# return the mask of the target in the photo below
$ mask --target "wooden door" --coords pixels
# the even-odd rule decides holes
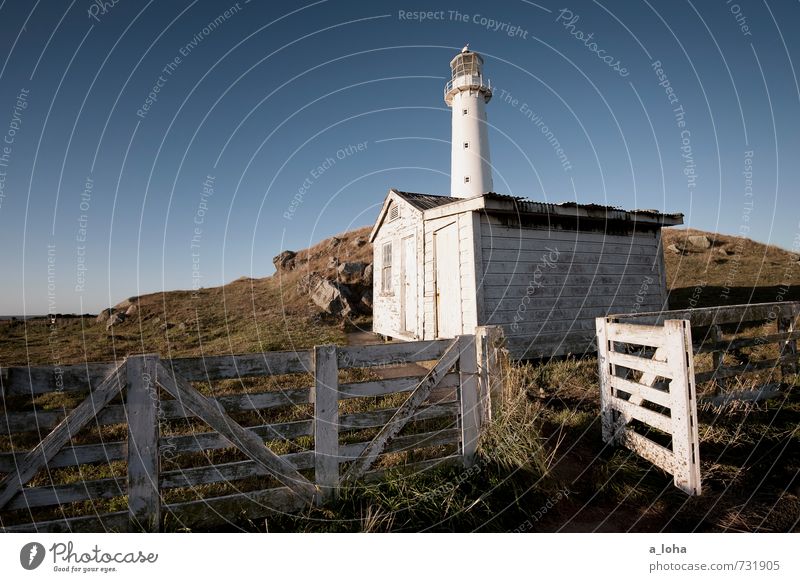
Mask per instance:
[[[418,313],[417,296],[417,268],[416,245],[414,236],[410,236],[402,240],[402,294],[403,308],[404,330],[417,337],[417,317]]]
[[[451,338],[462,333],[461,294],[460,262],[458,232],[458,224],[454,222],[434,232],[434,255],[436,282],[436,329],[438,338]]]

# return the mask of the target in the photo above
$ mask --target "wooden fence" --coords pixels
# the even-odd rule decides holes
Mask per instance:
[[[758,400],[782,394],[781,389],[795,381],[798,362],[796,342],[800,335],[797,329],[800,302],[781,302],[644,313],[614,315],[596,320],[604,442],[625,446],[675,476],[675,485],[693,496],[701,493],[697,408],[697,385],[713,381],[714,392],[703,399],[717,405],[736,399]],[[765,371],[772,380],[778,374],[782,383],[768,382],[756,389],[729,391],[729,380]],[[776,345],[777,356],[753,360],[740,354],[740,349]],[[699,354],[712,354],[705,369],[694,370]],[[735,366],[725,365],[725,355],[740,355],[745,362]],[[768,328],[774,323],[777,328],[774,333]],[[637,427],[629,426],[634,420],[641,424]],[[660,433],[668,438],[659,440]]]
[[[0,523],[5,531],[154,531],[183,528],[203,529],[238,520],[255,519],[276,512],[292,512],[330,499],[344,483],[381,478],[386,470],[374,468],[377,462],[399,453],[426,451],[423,460],[403,463],[403,468],[417,471],[448,463],[472,464],[482,421],[487,418],[492,388],[493,350],[486,348],[493,331],[480,328],[478,336],[461,336],[455,339],[351,347],[321,346],[310,350],[163,360],[154,354],[130,356],[121,362],[72,366],[3,368],[0,373],[3,401],[23,398],[29,402],[58,393],[87,396],[75,407],[59,410],[5,411],[0,431],[12,439],[36,431],[44,438],[30,450],[0,453]],[[203,395],[195,384],[275,376],[280,380],[291,376],[313,379],[310,386],[216,396]],[[341,371],[364,372],[411,363],[427,363],[424,375],[340,383]],[[201,453],[211,455],[232,449],[244,460],[162,470],[166,452],[174,458]],[[70,505],[127,497],[127,509],[89,516],[66,516]],[[270,414],[279,409],[290,412],[308,410],[306,417],[296,420],[244,426],[233,417]],[[84,444],[76,436],[112,426],[127,426],[127,439]],[[255,480],[260,488],[210,498],[198,492],[204,487]],[[78,470],[124,462],[124,476],[88,480]],[[401,406],[347,412],[348,403],[384,400],[398,394],[405,398]],[[71,482],[31,486],[31,481],[71,467],[80,478]],[[176,433],[163,428],[181,421],[202,421],[213,431]],[[47,507],[66,508],[58,518],[39,522],[34,511]],[[165,497],[176,491],[187,492],[196,499],[166,502]],[[288,443],[296,450],[288,453],[274,450]],[[21,514],[30,516],[28,523],[19,523]],[[369,440],[358,437],[371,429]]]

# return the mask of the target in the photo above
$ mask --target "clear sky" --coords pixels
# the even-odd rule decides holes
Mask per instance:
[[[1,314],[95,312],[126,297],[155,291],[219,285],[242,276],[261,277],[273,273],[271,260],[280,250],[302,248],[332,234],[372,223],[388,188],[448,195],[450,112],[442,100],[450,59],[466,43],[485,57],[485,73],[496,91],[487,108],[496,192],[553,202],[569,201],[683,212],[688,226],[755,238],[790,248],[799,231],[800,93],[795,65],[800,65],[800,42],[791,25],[800,22],[798,2],[631,1],[363,2],[158,1],[0,1],[0,218]]]

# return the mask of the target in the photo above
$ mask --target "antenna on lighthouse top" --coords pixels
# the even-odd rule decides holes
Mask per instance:
[[[469,50],[469,43],[468,43],[462,48],[461,52],[462,54],[468,52]]]

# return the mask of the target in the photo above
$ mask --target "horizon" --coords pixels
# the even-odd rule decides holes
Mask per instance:
[[[285,249],[298,250],[357,226],[371,226],[389,188],[447,195],[450,181],[450,112],[442,98],[451,59],[466,42],[484,58],[484,75],[492,81],[494,95],[487,107],[495,192],[547,202],[576,202],[684,213],[684,227],[748,238],[797,252],[800,221],[795,184],[800,180],[800,87],[793,64],[799,41],[778,24],[798,20],[798,5],[741,6],[736,14],[727,2],[713,5],[573,1],[570,8],[547,1],[419,7],[384,1],[362,6],[332,0],[264,5],[242,1],[209,5],[188,1],[165,5],[59,3],[56,10],[2,3],[0,9],[5,57],[0,68],[0,242],[5,273],[0,311],[10,317],[97,312],[129,296],[227,284],[241,277],[263,278],[273,273],[272,257]]]

